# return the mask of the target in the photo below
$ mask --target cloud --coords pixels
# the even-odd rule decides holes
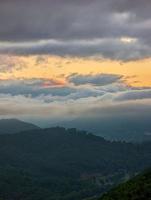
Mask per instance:
[[[149,128],[151,113],[151,102],[149,99],[145,99],[126,101],[118,101],[114,102],[110,99],[103,101],[101,96],[95,97],[88,97],[81,99],[70,99],[70,98],[62,100],[61,102],[55,99],[51,102],[45,100],[45,98],[35,97],[37,98],[27,97],[22,95],[18,95],[14,96],[7,94],[1,94],[0,97],[1,98],[0,105],[0,117],[2,118],[15,117],[32,121],[37,124],[43,126],[50,126],[55,124],[60,125],[71,127],[76,127],[82,129],[88,130],[100,134],[105,134],[107,131],[121,133],[121,130],[125,130],[133,128],[133,131],[141,130],[141,128],[147,131]],[[110,126],[107,125],[110,124]]]
[[[79,102],[85,99],[99,99],[103,102],[120,102],[124,101],[150,99],[151,97],[151,88],[134,88],[127,85],[124,81],[124,77],[120,75],[110,74],[84,75],[74,74],[66,78],[70,83],[66,84],[54,79],[37,78],[27,79],[20,79],[0,80],[0,94],[5,95],[17,96],[19,95],[23,96],[27,98],[36,99],[42,100],[43,102],[50,103],[56,102],[60,103],[69,102]]]
[[[29,1],[21,0],[2,0],[0,3],[0,26],[4,28],[0,29],[0,53],[33,54],[49,54],[67,56],[65,55],[80,56],[96,56],[119,60],[131,60],[143,58],[151,56],[151,34],[150,36],[151,26],[150,1],[146,0],[143,1],[139,0],[108,0],[104,1],[96,0],[92,1],[88,0],[79,1],[81,0],[74,1],[62,0],[33,0]],[[121,38],[131,38],[129,43],[122,42]]]
[[[121,81],[122,76],[118,75],[108,74],[90,75],[84,76],[76,74],[68,78],[78,77],[75,84],[61,85],[57,80],[45,79],[31,79],[9,80],[0,80],[0,117],[2,118],[15,117],[35,122],[40,125],[45,126],[50,126],[56,124],[60,124],[60,122],[65,121],[71,122],[70,126],[84,129],[88,129],[98,133],[101,131],[100,127],[108,128],[108,123],[110,123],[110,129],[117,131],[115,127],[123,127],[125,123],[136,124],[134,128],[136,128],[138,123],[139,126],[148,127],[151,113],[151,88],[136,88],[130,87],[123,81]],[[61,125],[67,125],[65,122]],[[122,129],[118,129],[119,132]]]
[[[65,87],[63,83],[57,80],[53,79],[47,79],[43,78],[39,79],[37,78],[33,78],[31,79],[24,79],[0,80],[0,93],[3,94],[10,94],[14,96],[16,95],[33,96],[33,97],[41,95],[47,95],[47,94],[64,96],[65,95],[70,94],[71,91],[74,91],[71,88]]]
[[[20,59],[19,61],[18,57],[9,55],[0,55],[0,72],[3,73],[8,72],[12,72],[14,70],[20,70],[26,67],[26,65],[23,59]]]
[[[0,97],[1,101],[0,102],[0,116],[7,117],[11,116],[20,117],[25,117],[32,118],[38,116],[36,117],[41,117],[45,116],[47,117],[53,113],[53,117],[55,118],[55,113],[56,113],[58,117],[58,112],[57,109],[59,108],[59,104],[56,108],[55,104],[53,104],[49,105],[48,103],[44,103],[44,102],[45,101],[34,98],[34,99],[30,97],[26,97],[22,95],[19,95],[13,96],[9,94],[1,94]],[[61,115],[61,111],[60,109],[60,113]]]
[[[96,86],[102,86],[111,84],[119,81],[122,77],[121,75],[108,74],[104,74],[90,75],[92,74],[88,75],[84,75],[74,74],[68,77],[69,82],[70,82],[76,85],[83,85],[88,84]]]
[[[145,90],[141,89],[143,90],[137,89],[139,90],[134,90],[123,92],[118,95],[114,98],[114,100],[119,101],[123,101],[134,100],[147,99],[151,99],[151,89],[143,89]]]
[[[87,57],[104,58],[116,60],[128,61],[133,60],[142,59],[145,57],[150,57],[151,53],[151,47],[147,44],[144,43],[136,38],[122,37],[118,38],[101,38],[103,39],[97,38],[91,40],[91,41],[83,39],[74,40],[68,39],[60,40],[52,39],[32,41],[20,42],[13,42],[9,43],[1,42],[0,53],[3,54],[8,54],[29,55],[31,54],[36,55],[49,55],[49,54],[53,55],[66,56]],[[123,38],[127,38],[127,42],[123,41]]]
[[[151,104],[151,89],[147,88],[135,88],[127,86],[124,82],[117,80],[111,84],[103,85],[73,85],[64,86],[56,85],[55,81],[44,79],[25,79],[20,80],[0,80],[0,118],[18,118],[23,120],[32,122],[43,127],[48,127],[56,125],[59,125],[67,127],[74,127],[90,131],[102,136],[107,137],[115,133],[122,137],[121,133],[126,134],[143,132],[146,133],[150,132]],[[45,82],[49,82],[49,86],[45,87]]]
[[[0,94],[9,94],[13,96],[22,95],[26,97],[38,98],[42,98],[47,102],[60,101],[76,100],[84,98],[103,96],[121,91],[124,91],[128,89],[124,82],[122,82],[121,78],[123,77],[120,75],[109,74],[87,75],[82,75],[74,74],[66,78],[66,83],[63,83],[56,79],[35,78],[29,79],[16,79],[0,80]]]

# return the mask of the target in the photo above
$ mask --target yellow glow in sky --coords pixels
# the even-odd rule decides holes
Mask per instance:
[[[18,79],[23,78],[27,79],[32,78],[39,78],[56,79],[65,83],[66,81],[66,77],[74,73],[83,74],[83,75],[90,74],[106,73],[109,74],[119,74],[124,76],[123,78],[126,82],[132,86],[147,87],[151,87],[151,59],[148,59],[123,63],[115,61],[107,60],[98,60],[90,58],[76,58],[68,57],[46,56],[26,56],[28,57],[20,56],[11,56],[11,58],[5,58],[5,65],[10,65],[9,66],[13,65],[12,70],[4,70],[0,72],[0,79]],[[4,65],[1,61],[0,67]]]

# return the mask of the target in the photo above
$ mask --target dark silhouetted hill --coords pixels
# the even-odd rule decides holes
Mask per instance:
[[[20,132],[25,131],[37,129],[39,129],[39,127],[37,127],[37,126],[30,123],[24,122],[17,119],[1,119],[0,122],[0,134],[11,134]]]

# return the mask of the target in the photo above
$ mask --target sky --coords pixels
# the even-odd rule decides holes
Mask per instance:
[[[79,118],[87,127],[86,120],[88,118],[101,122],[101,120],[112,121],[117,123],[121,118],[125,121],[134,119],[142,122],[147,121],[151,116],[151,11],[151,0],[145,0],[66,0],[1,0],[0,3],[0,107],[0,118],[17,118],[32,122],[44,127],[62,122],[74,121]]]

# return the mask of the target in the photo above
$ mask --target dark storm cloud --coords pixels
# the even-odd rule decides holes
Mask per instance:
[[[85,0],[84,1],[54,0],[46,0],[40,1],[34,0],[30,1],[20,0],[22,1],[17,0],[9,1],[1,1],[0,12],[1,25],[3,22],[3,28],[0,32],[1,38],[5,40],[24,40],[33,39],[56,38],[60,39],[65,38],[94,38],[104,34],[103,33],[102,22],[108,21],[110,17],[107,17],[110,8],[107,4],[110,2],[104,3],[100,3],[99,1],[95,0],[93,2]],[[99,24],[94,26],[94,21],[99,22]],[[102,17],[104,13],[105,17]],[[105,7],[105,12],[103,11]],[[99,13],[102,12],[102,14]]]
[[[1,22],[5,22],[1,31],[1,38],[8,39],[16,40],[42,38],[40,39],[49,38],[60,38],[58,39],[67,38],[96,38],[101,36],[103,37],[116,35],[120,35],[124,29],[129,34],[131,26],[128,31],[126,26],[130,24],[140,18],[143,20],[149,19],[150,15],[150,2],[146,0],[144,1],[136,0],[132,1],[128,0],[110,0],[104,1],[96,0],[92,1],[86,0],[79,1],[59,0],[34,0],[30,1],[20,0],[9,0],[0,2],[1,6],[0,5],[1,10],[0,15]],[[122,24],[123,20],[125,20],[126,24]]]
[[[143,58],[151,56],[151,33],[150,35],[151,27],[151,16],[150,12],[151,4],[150,0],[108,0],[104,1],[96,0],[91,1],[89,0],[32,0],[2,0],[0,3],[0,37],[1,45],[0,52],[7,52],[31,54],[44,54],[67,55],[84,56],[97,55],[113,59],[127,60]],[[138,41],[127,44],[121,42],[120,39],[122,37],[134,38]],[[45,41],[44,43],[38,44],[41,40]],[[92,40],[92,43],[87,44],[85,43]],[[96,43],[98,39],[103,41]],[[49,40],[54,40],[55,42],[53,42]]]

